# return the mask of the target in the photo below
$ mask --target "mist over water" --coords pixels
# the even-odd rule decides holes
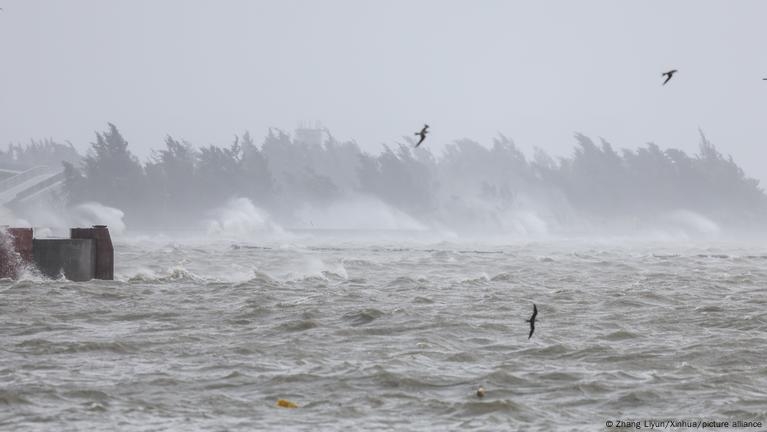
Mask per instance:
[[[51,157],[66,151],[70,159],[65,161],[64,180],[41,196],[17,204],[0,214],[4,223],[45,228],[97,223],[111,226],[114,232],[199,233],[229,237],[269,232],[278,236],[297,230],[386,230],[429,231],[450,238],[500,237],[536,239],[624,236],[655,239],[710,240],[764,236],[767,211],[767,198],[756,180],[749,177],[730,157],[724,155],[700,132],[700,153],[690,156],[674,148],[662,149],[651,143],[635,150],[617,149],[603,139],[599,144],[578,133],[572,157],[555,160],[539,149],[529,158],[519,150],[511,139],[501,135],[488,146],[465,139],[456,141],[436,155],[427,147],[414,148],[410,136],[395,146],[385,146],[379,154],[363,152],[355,142],[337,142],[327,130],[299,129],[294,136],[271,129],[260,145],[247,133],[236,137],[230,145],[199,147],[167,136],[164,147],[143,164],[131,153],[128,141],[111,123],[107,131],[98,133],[90,151],[80,162],[71,162],[73,149],[53,142],[32,149],[38,153],[47,151]],[[15,162],[26,160],[23,146],[4,156]]]
[[[352,196],[343,200],[321,207],[306,205],[298,209],[296,217],[299,227],[313,229],[346,230],[427,230],[428,226],[418,221],[413,217],[375,198],[366,196]]]

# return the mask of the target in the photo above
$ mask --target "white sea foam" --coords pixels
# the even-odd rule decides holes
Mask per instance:
[[[237,198],[229,201],[226,205],[211,212],[211,218],[206,222],[208,236],[214,238],[236,240],[253,240],[286,237],[290,236],[283,228],[272,220],[268,213],[258,208],[248,198]]]

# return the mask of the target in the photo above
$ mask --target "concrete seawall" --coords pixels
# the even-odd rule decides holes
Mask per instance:
[[[94,278],[95,272],[96,251],[94,241],[90,239],[34,239],[33,244],[33,260],[38,270],[47,277],[56,278],[62,275],[72,281],[86,281]]]
[[[5,240],[0,246],[5,248],[0,251],[0,278],[17,278],[24,265],[34,265],[43,275],[53,278],[63,276],[72,281],[86,281],[92,279],[112,280],[114,276],[114,251],[109,232],[106,226],[98,225],[91,228],[71,228],[69,239],[34,239],[32,228],[10,228],[5,230]]]
[[[114,256],[114,251],[109,232],[105,225],[96,225],[91,228],[71,228],[70,233],[70,239],[92,239],[95,243],[94,271],[93,278],[107,280],[113,280]]]

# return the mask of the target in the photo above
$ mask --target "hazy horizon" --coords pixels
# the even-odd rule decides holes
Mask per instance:
[[[605,138],[619,148],[634,149],[648,142],[693,153],[697,147],[697,128],[701,128],[722,153],[732,155],[748,174],[766,183],[767,171],[761,162],[767,134],[762,117],[767,111],[767,60],[759,43],[767,33],[761,22],[767,4],[756,1],[607,2],[484,2],[480,4],[454,1],[391,2],[309,1],[257,2],[129,2],[8,0],[0,13],[0,49],[4,67],[0,69],[0,146],[42,138],[70,141],[83,153],[108,121],[118,125],[142,160],[169,135],[200,146],[228,143],[234,134],[249,130],[254,137],[263,136],[271,126],[291,132],[300,122],[322,122],[340,141],[355,140],[365,151],[375,151],[417,131],[425,121],[433,127],[426,144],[438,153],[449,143],[466,137],[486,145],[500,132],[509,137],[528,155],[536,146],[555,156],[570,156],[576,133]],[[664,87],[661,72],[674,68],[680,72]]]
[[[120,233],[127,228],[132,232],[166,230],[251,240],[275,237],[292,237],[295,230],[368,231],[393,230],[416,231],[446,239],[488,237],[553,239],[585,236],[651,238],[668,240],[753,238],[763,234],[767,195],[732,159],[722,155],[702,133],[697,154],[647,145],[635,151],[617,151],[611,144],[579,135],[571,157],[555,160],[541,151],[527,156],[508,139],[500,135],[489,148],[468,140],[459,141],[437,156],[427,147],[415,148],[411,137],[379,154],[366,153],[357,144],[304,134],[295,139],[280,131],[270,132],[262,141],[246,133],[224,146],[195,147],[171,138],[144,164],[133,155],[129,143],[116,126],[110,124],[83,158],[69,146],[49,141],[14,148],[11,153],[0,153],[0,167],[65,163],[63,173],[35,169],[4,180],[0,203],[8,210],[0,213],[0,223],[63,230],[70,226],[105,224]]]

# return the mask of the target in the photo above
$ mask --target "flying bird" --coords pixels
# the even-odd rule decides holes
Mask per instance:
[[[672,77],[677,71],[676,69],[672,70],[671,70],[662,74],[662,76],[667,76],[666,80],[664,81],[662,85],[665,85]]]
[[[420,132],[416,132],[414,135],[420,136],[420,140],[419,141],[415,146],[416,149],[425,139],[428,132],[427,130],[429,127],[428,123],[427,125],[426,123]]]
[[[535,321],[538,311],[537,312],[537,307],[534,303],[534,310],[532,315],[530,319],[529,319],[525,321],[530,323],[530,332],[528,338],[529,339],[531,338],[534,332],[535,328]]]

